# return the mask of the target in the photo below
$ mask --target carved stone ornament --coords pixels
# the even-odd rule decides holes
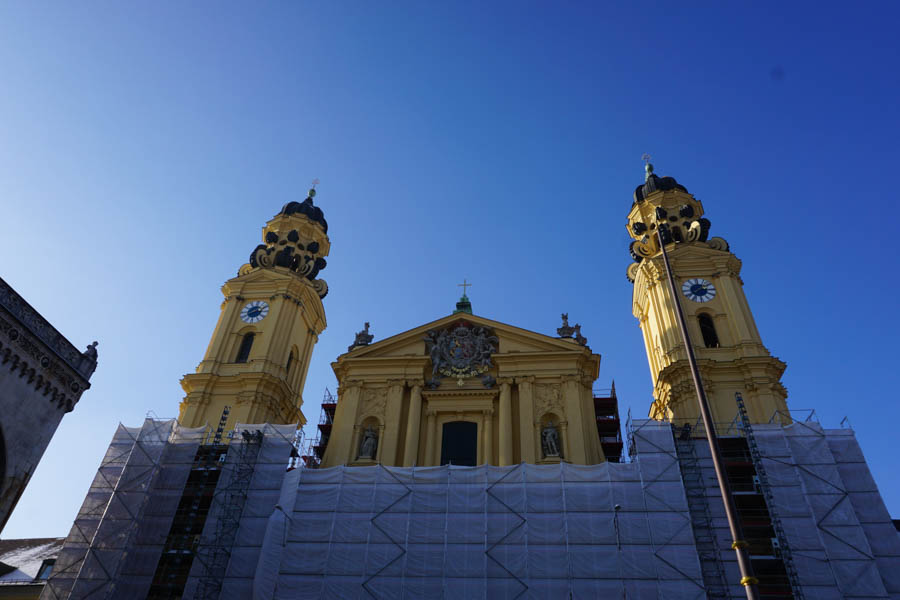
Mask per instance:
[[[363,391],[362,414],[365,416],[383,416],[385,409],[387,397],[387,388],[368,388]]]
[[[587,343],[587,338],[581,334],[581,325],[577,323],[574,327],[575,338],[578,344],[585,346]]]
[[[251,253],[249,261],[252,268],[260,267],[264,268],[283,267],[309,280],[321,299],[329,293],[326,281],[316,278],[320,271],[326,267],[327,263],[324,257],[320,255],[320,245],[318,241],[302,237],[298,230],[294,229],[286,233],[273,231],[268,231],[265,236],[265,243],[257,246]],[[302,214],[313,221],[321,224],[327,233],[327,225],[322,217],[321,222],[315,219],[316,215],[321,216],[321,210],[313,206],[311,196],[303,203],[291,202],[282,209],[281,215]]]
[[[555,384],[536,384],[534,387],[534,393],[537,409],[538,407],[538,415],[542,415],[552,411],[562,417],[562,404],[560,398],[561,394],[559,385]]]
[[[424,339],[433,364],[433,374],[456,378],[458,385],[462,386],[464,378],[471,377],[484,373],[493,367],[491,356],[496,351],[499,341],[491,329],[462,321],[442,330],[432,330],[427,333]]]
[[[567,313],[562,313],[562,326],[556,330],[560,338],[571,338],[576,329],[569,325]]]
[[[366,346],[370,344],[375,337],[369,333],[370,323],[365,321],[363,330],[356,333],[354,343],[348,347],[348,352],[359,346]]]
[[[96,355],[88,356],[80,352],[10,286],[0,277],[0,306],[5,309],[63,361],[86,380],[90,377],[96,367]]]

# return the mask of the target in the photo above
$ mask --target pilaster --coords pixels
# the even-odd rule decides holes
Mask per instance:
[[[578,423],[582,420],[581,399],[579,377],[572,375],[562,375],[564,399],[567,417],[567,421],[574,418],[576,426],[563,435],[566,448],[566,461],[581,464],[587,464],[586,442],[583,429]]]
[[[398,463],[397,456],[400,427],[400,419],[403,393],[405,386],[405,380],[388,380],[389,386],[385,410],[385,421],[383,425],[383,436],[379,436],[379,451],[381,458],[379,462],[386,465],[393,466]]]
[[[410,404],[408,413],[407,428],[403,461],[403,467],[409,467],[416,465],[418,461],[418,456],[420,425],[422,409],[422,390],[423,384],[421,381],[407,382],[411,386],[410,399]]]
[[[512,464],[512,422],[511,399],[511,380],[505,378],[500,380],[499,411],[499,449],[498,464],[501,466],[507,466]]]
[[[533,392],[534,376],[528,376],[526,377],[516,377],[516,383],[518,387],[519,407],[519,421],[520,438],[522,446],[522,460],[527,463],[534,464],[537,459],[535,452],[535,437],[533,433],[534,425],[534,396]]]
[[[358,433],[356,425],[356,417],[358,410],[362,384],[360,381],[351,381],[343,383],[338,391],[339,400],[336,407],[332,433],[322,466],[329,467],[348,463],[355,459],[356,447],[358,443]]]

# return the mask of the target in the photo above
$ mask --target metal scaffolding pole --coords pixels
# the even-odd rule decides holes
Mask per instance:
[[[748,551],[748,544],[743,538],[742,528],[737,518],[737,511],[723,464],[718,441],[708,402],[694,354],[693,349],[664,242],[663,229],[668,227],[661,222],[657,229],[657,237],[666,269],[670,292],[676,309],[677,318],[692,374],[700,410],[704,425],[732,539],[732,547],[735,551],[741,575],[741,583],[744,587],[748,600],[759,600],[758,580],[754,577]]]

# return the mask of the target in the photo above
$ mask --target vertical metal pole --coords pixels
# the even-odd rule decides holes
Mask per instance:
[[[661,227],[657,228],[657,236],[665,265],[671,294],[676,310],[679,325],[691,370],[701,414],[706,433],[732,539],[732,547],[735,551],[741,575],[741,583],[744,587],[748,600],[759,600],[758,580],[754,577],[748,551],[748,544],[744,539],[730,487],[722,462],[721,453],[710,412],[709,406],[695,358],[692,344],[687,327],[662,235]]]

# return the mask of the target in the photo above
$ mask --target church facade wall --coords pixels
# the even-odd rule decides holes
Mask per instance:
[[[339,398],[332,431],[322,466],[381,464],[388,466],[435,466],[441,462],[445,425],[456,422],[474,423],[477,428],[476,464],[504,465],[554,463],[563,460],[578,464],[594,464],[604,461],[597,430],[591,387],[598,374],[600,357],[573,339],[552,338],[471,315],[453,315],[374,344],[354,347],[332,364],[339,383]],[[476,371],[449,376],[423,341],[425,337],[457,332],[464,338],[477,330],[482,336],[492,336],[490,359]],[[544,431],[552,430],[559,450],[546,453]],[[373,457],[363,452],[361,445],[373,437],[378,443]]]

